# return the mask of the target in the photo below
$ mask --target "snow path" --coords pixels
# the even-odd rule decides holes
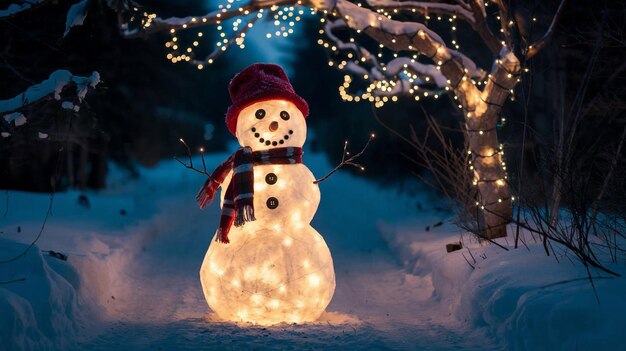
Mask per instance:
[[[106,243],[111,248],[106,260],[111,282],[107,289],[96,290],[106,307],[102,317],[105,321],[86,331],[78,349],[99,350],[189,350],[206,349],[225,350],[316,349],[473,350],[492,350],[494,342],[480,330],[470,330],[451,315],[434,297],[430,273],[422,276],[409,274],[388,249],[377,229],[379,223],[391,223],[407,216],[418,216],[416,203],[428,204],[426,195],[402,196],[391,190],[381,190],[362,179],[340,172],[321,184],[322,201],[312,224],[325,238],[333,255],[337,286],[332,302],[319,322],[303,325],[283,325],[269,328],[221,322],[210,312],[202,294],[198,272],[218,221],[219,209],[217,202],[200,212],[192,199],[203,179],[174,162],[164,162],[155,169],[146,171],[138,181],[120,182],[105,194],[90,194],[91,212],[80,220],[65,219],[77,211],[62,203],[62,196],[50,224],[48,238],[42,238],[41,246],[62,251],[64,247],[57,242],[45,244],[58,229],[57,221],[79,228],[83,234],[97,232],[98,243]],[[317,175],[325,174],[331,167],[322,155],[306,154],[305,163]],[[213,165],[224,159],[227,155],[211,155],[206,164]],[[121,206],[128,208],[128,214],[121,220],[118,212]],[[424,225],[435,223],[425,215]]]

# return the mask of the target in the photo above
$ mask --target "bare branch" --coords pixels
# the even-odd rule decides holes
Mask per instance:
[[[470,4],[472,9],[474,18],[474,22],[470,23],[475,31],[476,30],[485,43],[492,53],[496,54],[502,49],[502,45],[499,39],[495,36],[487,25],[486,16],[483,0],[470,0]]]
[[[623,130],[617,146],[613,156],[608,170],[606,175],[604,176],[604,180],[600,188],[596,197],[590,207],[592,208],[591,223],[594,224],[597,216],[599,212],[599,204],[601,200],[602,200],[607,189],[613,179],[613,175],[618,164],[619,159],[622,155],[622,149],[624,142],[626,139],[626,126]]]
[[[464,254],[462,253],[461,253],[463,257],[469,266],[473,269],[475,269],[475,266],[471,264]]]
[[[15,261],[22,257],[26,256],[29,250],[35,245],[42,235],[45,228],[46,223],[52,212],[55,191],[54,188],[54,183],[53,185],[53,189],[50,194],[49,206],[45,216],[43,222],[37,235],[27,247],[19,254],[13,257],[1,260],[0,259],[0,264],[3,264]],[[57,154],[57,166],[60,159]]]
[[[350,165],[358,168],[364,170],[365,168],[359,164],[353,162],[360,157],[365,151],[371,142],[375,138],[375,134],[372,133],[364,146],[361,151],[357,153],[346,159],[346,157],[350,155],[350,153],[347,149],[348,141],[345,141],[343,151],[342,157],[342,161],[336,167],[323,177],[314,181],[313,183],[316,184],[320,183],[326,180],[333,174],[345,165]]]
[[[532,58],[540,51],[544,48],[554,35],[555,29],[562,15],[567,0],[561,0],[556,12],[548,29],[544,35],[538,40],[532,44],[528,46],[526,53],[526,58]]]
[[[509,20],[509,11],[507,3],[503,0],[494,0],[499,10],[500,26],[504,35],[507,48],[511,48],[512,46],[511,32],[508,24]]]
[[[176,157],[174,157],[175,160],[185,167],[192,170],[210,177],[210,173],[207,172],[204,157],[204,149],[202,148],[200,149],[202,160],[203,165],[203,169],[198,169],[193,166],[192,154],[190,149],[188,145],[184,140],[185,139],[181,138],[178,140],[183,144],[186,149],[189,162],[189,164],[187,164]]]

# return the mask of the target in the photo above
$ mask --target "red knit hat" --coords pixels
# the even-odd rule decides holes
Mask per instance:
[[[257,63],[250,66],[239,73],[232,79],[229,85],[229,93],[233,104],[228,109],[226,115],[226,123],[227,127],[232,134],[236,135],[237,120],[240,112],[245,108],[256,102],[278,99],[283,99],[292,102],[302,113],[305,118],[308,114],[308,104],[304,99],[296,94],[283,69],[279,66],[274,64]]]

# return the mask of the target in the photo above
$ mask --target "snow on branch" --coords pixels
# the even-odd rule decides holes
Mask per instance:
[[[84,98],[89,88],[94,88],[100,81],[100,77],[99,73],[94,71],[90,76],[86,77],[76,76],[66,70],[57,70],[50,74],[49,78],[38,84],[33,85],[23,92],[10,99],[4,100],[0,100],[0,113],[9,112],[17,110],[53,94],[56,101],[61,99],[60,93],[67,87],[72,84],[76,86],[76,95],[80,101]]]
[[[343,28],[347,28],[347,23],[342,19],[338,19],[336,20],[329,20],[325,21],[326,23],[324,27],[324,32],[329,39],[333,41],[338,49],[343,50],[352,50],[357,53],[362,50],[366,50],[358,46],[354,43],[346,43],[337,37],[333,32],[333,30]]]
[[[43,4],[50,0],[29,0],[25,1],[22,1],[21,4],[12,3],[5,9],[0,11],[0,18],[11,17],[32,9],[35,7]]]
[[[391,75],[396,75],[406,70],[411,72],[421,77],[424,82],[428,82],[432,79],[439,88],[445,88],[447,85],[447,79],[435,65],[431,65],[423,64],[407,57],[400,57],[390,61],[386,66],[387,73]],[[425,76],[428,79],[424,79]]]
[[[236,41],[243,42],[243,35],[255,21],[266,13],[274,13],[283,6],[297,5],[322,11],[328,17],[331,28],[325,32],[340,50],[350,50],[358,52],[362,56],[372,56],[360,46],[343,42],[333,35],[332,30],[337,26],[346,26],[358,32],[365,31],[369,28],[378,28],[389,36],[400,35],[421,35],[416,39],[423,42],[422,49],[418,46],[404,45],[395,45],[395,40],[391,39],[387,42],[380,42],[389,49],[397,51],[402,50],[415,51],[433,58],[437,49],[444,51],[440,54],[447,59],[451,56],[459,60],[469,76],[475,78],[484,76],[484,72],[476,67],[473,61],[458,51],[449,49],[441,37],[422,23],[414,22],[403,22],[392,20],[370,8],[354,4],[347,0],[336,0],[328,3],[309,0],[253,0],[238,7],[231,1],[214,11],[202,16],[196,16],[161,18],[153,14],[144,13],[144,19],[139,28],[130,28],[131,24],[123,21],[123,16],[119,16],[121,33],[127,37],[135,37],[160,31],[167,30],[174,36],[175,31],[216,24],[221,28],[225,21],[236,18],[240,21],[246,17],[257,15],[229,38],[223,42],[204,59],[194,59],[185,52],[178,54],[172,53],[170,58],[174,63],[183,60],[196,65],[200,70],[205,65],[210,63]],[[392,0],[369,0],[368,4],[376,6],[413,6],[423,12],[431,10],[437,13],[446,13],[451,16],[460,16],[473,23],[475,15],[469,4],[462,0],[452,4],[423,1],[400,2]],[[175,39],[167,47],[180,47]],[[342,21],[332,20],[336,16]]]
[[[471,24],[475,23],[474,13],[468,8],[463,6],[461,2],[454,4],[440,3],[425,1],[408,1],[386,0],[367,0],[367,4],[374,9],[399,10],[423,14],[442,14],[452,16],[457,16],[461,19]]]
[[[71,109],[75,111],[79,111],[79,106],[90,88],[95,88],[100,81],[100,77],[99,73],[94,71],[90,76],[85,77],[77,76],[66,70],[57,70],[50,74],[49,78],[37,84],[31,86],[23,92],[12,98],[4,100],[0,100],[0,114],[4,114],[3,118],[8,123],[13,122],[16,127],[26,123],[26,117],[21,113],[17,111],[29,105],[46,98],[51,95],[57,100],[61,100],[61,93],[70,86],[75,86],[75,99],[61,102],[62,108]],[[8,136],[5,131],[2,136]]]
[[[397,35],[404,34],[414,34],[420,31],[424,32],[432,40],[441,45],[445,45],[443,39],[437,34],[422,23],[414,22],[401,22],[388,19],[387,17],[377,13],[370,9],[356,5],[346,0],[338,0],[336,8],[346,20],[349,26],[354,29],[363,31],[370,27],[382,28],[383,26],[386,33]]]
[[[65,37],[73,27],[81,26],[86,18],[90,0],[80,0],[80,1],[72,5],[69,9],[66,16],[66,24],[63,36]],[[15,3],[10,4],[6,9],[0,11],[0,19],[4,18],[8,18],[19,15],[43,5],[51,0],[23,0],[19,4]]]
[[[338,0],[335,8],[337,12],[336,16],[342,18],[347,26],[359,33],[364,33],[385,47],[395,52],[394,57],[387,65],[376,64],[371,57],[362,57],[349,66],[342,61],[338,68],[347,68],[349,72],[357,72],[356,66],[372,64],[387,79],[382,81],[377,77],[378,82],[371,83],[366,93],[357,98],[345,93],[352,80],[344,77],[345,81],[340,90],[343,99],[349,101],[365,99],[372,101],[371,95],[391,95],[392,101],[396,101],[399,94],[415,95],[415,99],[419,101],[418,90],[428,97],[434,88],[441,88],[454,91],[460,100],[460,104],[473,110],[479,95],[479,91],[473,79],[481,80],[487,75],[471,59],[460,52],[449,48],[441,37],[422,23],[414,22],[404,22],[393,20],[387,15],[375,12],[371,9],[356,5],[346,0]],[[427,58],[434,64],[425,64],[418,61],[419,54]],[[375,99],[377,108],[381,106],[387,101]],[[414,52],[412,56],[403,55],[399,57],[399,53]],[[365,79],[371,78],[373,75],[362,75]],[[439,91],[431,95],[439,98]],[[330,38],[336,42],[336,35]],[[332,31],[324,33],[328,36]],[[351,44],[358,45],[351,40]]]
[[[234,45],[244,48],[245,33],[260,19],[267,18],[278,28],[265,36],[286,36],[305,8],[320,15],[324,28],[320,33],[326,37],[318,40],[319,44],[330,50],[329,66],[333,66],[351,76],[339,88],[342,98],[349,101],[367,100],[379,103],[378,97],[386,96],[393,101],[397,100],[396,94],[413,95],[417,101],[421,95],[437,97],[445,90],[453,92],[459,107],[466,111],[465,115],[475,115],[485,111],[489,103],[496,103],[489,95],[495,88],[487,73],[461,50],[453,34],[450,44],[443,39],[443,34],[421,21],[434,14],[449,17],[452,31],[456,30],[454,22],[458,19],[467,23],[479,36],[492,53],[495,62],[489,74],[497,73],[498,79],[508,79],[510,73],[517,81],[518,61],[512,53],[510,42],[501,28],[490,29],[487,19],[486,2],[478,0],[367,0],[360,2],[353,0],[250,0],[240,3],[235,0],[228,0],[213,11],[201,16],[160,18],[156,15],[134,9],[129,13],[118,13],[119,25],[122,35],[129,37],[139,37],[166,30],[172,37],[165,45],[170,50],[165,57],[173,62],[188,62],[201,69],[214,62],[217,57]],[[220,36],[215,48],[205,57],[195,57],[195,47],[201,44],[202,30],[197,33],[197,37],[187,42],[179,32],[215,25]],[[356,76],[364,85],[360,96],[352,96],[346,91]],[[514,22],[500,1],[496,1],[501,17],[505,17],[501,25],[512,26]],[[380,48],[379,53],[371,53],[372,47],[363,37],[374,39]],[[496,100],[504,99],[512,90],[499,88],[502,92]],[[232,26],[232,32],[225,29]]]
[[[86,17],[88,8],[88,4],[89,0],[81,0],[81,1],[71,6],[67,13],[66,22],[66,28],[63,36],[66,36],[73,27],[82,25]]]
[[[339,38],[333,31],[340,29],[356,29],[349,27],[349,20],[356,18],[362,20],[366,17],[365,13],[376,16],[376,21],[384,21],[389,19],[359,6],[358,10],[364,16],[356,16],[352,11],[349,15],[333,20],[328,18],[322,32],[333,42],[332,51],[343,51],[348,60],[344,60],[337,65],[339,69],[369,83],[366,89],[359,95],[354,96],[348,92],[353,79],[349,77],[344,77],[344,84],[339,88],[342,99],[349,101],[358,101],[365,99],[376,102],[376,106],[382,106],[390,96],[395,102],[398,95],[414,96],[418,100],[417,91],[421,95],[438,97],[443,89],[449,90],[449,80],[436,65],[418,62],[417,55],[406,57],[401,56],[393,59],[385,64],[380,62],[366,49],[360,46],[352,37],[348,43]],[[480,78],[485,74],[477,68],[473,62],[454,50],[450,50],[453,56],[460,57],[460,61],[468,68],[468,76]],[[367,24],[356,28],[358,32],[363,28],[367,29]],[[384,45],[395,40],[386,38]],[[411,51],[413,47],[409,46],[403,49]],[[426,27],[420,25],[415,28],[422,29]],[[381,101],[380,97],[388,97]]]
[[[360,60],[350,61],[345,61],[339,64],[339,69],[359,77],[365,81],[370,83],[366,89],[366,92],[358,96],[354,96],[347,92],[353,79],[348,76],[344,76],[344,83],[340,88],[340,94],[343,100],[351,101],[355,100],[366,99],[377,102],[377,107],[380,103],[380,97],[387,99],[396,95],[407,95],[414,92],[413,84],[399,78],[399,74],[401,70],[401,65],[392,65],[392,69],[390,70],[380,64],[374,55],[373,55],[366,49],[360,46],[355,42],[346,43],[333,33],[333,29],[346,28],[347,26],[346,22],[341,19],[325,21],[324,32],[328,38],[332,41],[339,50],[354,52]],[[370,66],[369,71],[364,65]],[[416,80],[415,84],[419,84]]]
[[[455,50],[449,49],[442,38],[436,33],[423,24],[416,22],[403,22],[390,19],[369,9],[358,6],[346,0],[338,0],[336,8],[352,29],[365,32],[377,32],[381,35],[373,35],[374,38],[390,49],[397,51],[401,51],[405,50],[416,51],[431,58],[436,62],[444,62],[454,58],[461,60],[463,67],[471,77],[479,77],[485,75],[470,58]]]

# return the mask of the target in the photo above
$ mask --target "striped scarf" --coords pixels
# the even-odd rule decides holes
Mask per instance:
[[[223,243],[229,243],[228,234],[232,225],[243,226],[247,221],[255,221],[253,200],[254,192],[254,180],[253,165],[282,164],[291,164],[302,163],[302,149],[294,147],[277,148],[252,152],[251,147],[242,147],[216,168],[201,188],[196,197],[199,206],[203,208],[212,201],[217,190],[229,172],[233,170],[233,176],[226,190],[223,203],[219,227],[216,236],[216,240]]]

